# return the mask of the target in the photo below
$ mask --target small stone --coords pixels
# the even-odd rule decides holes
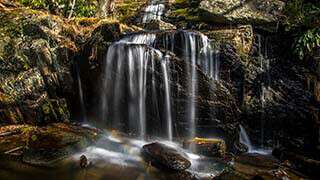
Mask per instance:
[[[88,165],[89,164],[88,161],[87,157],[84,155],[83,154],[80,158],[80,167],[82,168],[86,168]]]

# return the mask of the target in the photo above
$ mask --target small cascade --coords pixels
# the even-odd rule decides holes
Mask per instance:
[[[163,15],[165,10],[165,6],[161,0],[151,0],[150,4],[145,8],[143,17],[142,19],[142,23],[147,23],[151,21],[152,20],[161,20],[162,16]]]
[[[241,143],[247,146],[248,148],[248,153],[254,153],[266,155],[270,155],[272,153],[272,149],[261,148],[257,148],[252,144],[250,139],[244,127],[240,124],[239,127],[240,125],[240,134],[239,139],[240,143]]]
[[[240,139],[239,137],[240,143],[241,143],[247,146],[248,147],[248,151],[249,153],[253,151],[253,147],[248,135],[245,130],[243,126],[242,125],[238,125],[240,126]]]
[[[82,120],[83,122],[87,122],[87,114],[85,105],[84,101],[84,97],[83,92],[81,79],[80,74],[80,70],[78,66],[76,66],[76,70],[77,82],[78,87],[79,99],[81,111]]]

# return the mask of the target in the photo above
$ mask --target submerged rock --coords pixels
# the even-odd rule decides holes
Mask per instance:
[[[222,157],[225,155],[226,151],[226,145],[223,139],[216,139],[198,138],[194,138],[194,139],[187,141],[184,144],[185,147],[191,147],[192,151],[193,151],[196,153],[197,153],[210,157]]]
[[[191,162],[182,155],[181,153],[174,149],[163,144],[157,142],[149,144],[145,145],[144,145],[141,152],[145,160],[150,163],[154,166],[163,169],[177,171],[181,171],[186,169],[190,167],[191,166]]]

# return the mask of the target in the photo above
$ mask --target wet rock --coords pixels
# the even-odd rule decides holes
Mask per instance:
[[[87,157],[84,155],[83,154],[80,158],[80,166],[81,168],[85,168],[89,165]]]
[[[281,14],[281,12],[284,7],[285,3],[279,0],[268,0],[264,1],[254,0],[250,1],[236,0],[203,0],[200,4],[200,9],[205,11],[203,18],[204,20],[223,23],[227,22],[238,23],[252,23],[256,24],[276,22]]]
[[[181,153],[174,149],[163,144],[157,142],[149,144],[145,145],[144,145],[141,152],[145,160],[150,163],[154,166],[163,169],[177,171],[181,171],[186,169],[190,167],[191,166],[191,162],[182,155]]]
[[[184,147],[186,148],[190,147],[193,152],[197,153],[210,157],[224,157],[224,156],[226,152],[226,145],[223,139],[216,139],[198,138],[194,138],[194,139],[184,142]]]

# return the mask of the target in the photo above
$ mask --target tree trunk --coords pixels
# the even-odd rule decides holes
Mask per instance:
[[[74,11],[75,3],[76,5],[76,0],[73,0],[70,12],[68,18],[69,20],[72,16]]]
[[[107,7],[109,0],[99,0],[99,9],[98,16],[103,17],[107,15],[106,10],[107,12]]]
[[[102,17],[106,16],[114,11],[114,0],[99,0],[99,9],[100,7],[98,14],[98,16]]]

